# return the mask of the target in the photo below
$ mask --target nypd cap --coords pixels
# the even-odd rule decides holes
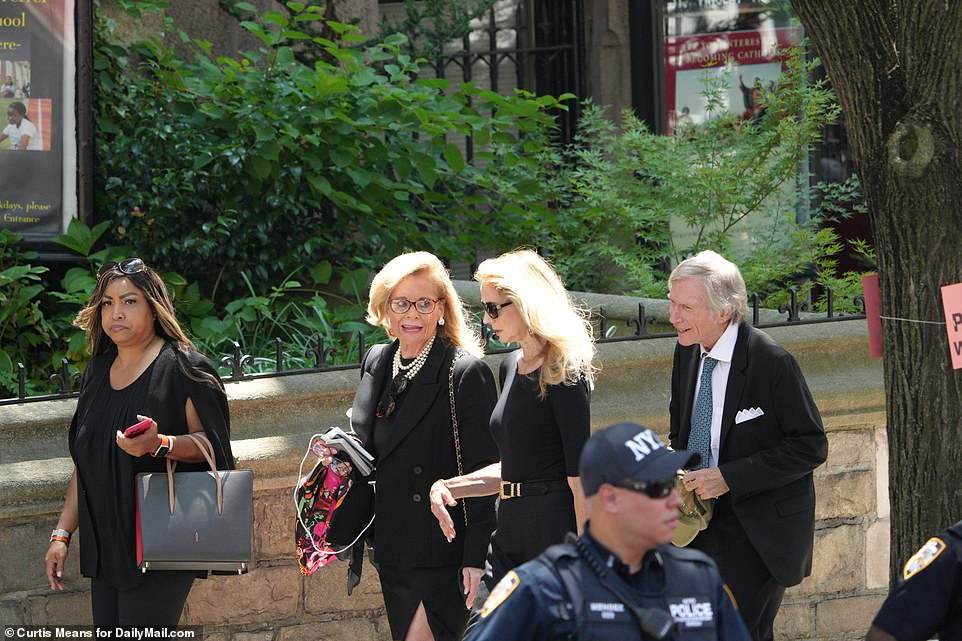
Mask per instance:
[[[687,469],[701,460],[698,452],[674,451],[666,447],[651,430],[639,424],[625,422],[606,427],[592,435],[586,443],[581,454],[579,470],[584,495],[589,497],[597,493],[599,487],[605,483],[621,486],[626,480],[645,481],[658,481],[674,477],[679,469]]]

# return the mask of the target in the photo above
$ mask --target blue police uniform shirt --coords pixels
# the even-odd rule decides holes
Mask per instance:
[[[872,623],[901,641],[925,641],[938,633],[943,640],[962,639],[962,521],[928,540],[906,563],[901,576]]]
[[[699,552],[662,546],[647,553],[638,572],[630,573],[628,567],[594,538],[587,527],[582,539],[591,546],[597,558],[639,594],[661,595],[658,606],[672,615],[676,625],[669,639],[709,639],[731,641],[752,641],[750,636],[728,593],[712,561]],[[577,604],[573,605],[562,580],[555,568],[543,562],[550,551],[514,569],[494,589],[482,609],[481,617],[465,641],[552,641],[566,639],[578,628]],[[666,571],[680,563],[693,563],[693,557],[710,566],[710,584],[700,586],[692,598],[672,598],[664,593],[667,581]],[[630,641],[630,634],[641,640],[649,639],[641,633],[636,621],[627,610],[618,608],[619,600],[612,592],[605,590],[603,602],[588,599],[583,616],[589,621],[597,618],[624,619],[625,625],[615,634],[620,641]],[[698,607],[706,607],[712,620],[697,628],[689,627],[692,617],[698,617]],[[579,557],[573,562],[588,565],[585,560]]]

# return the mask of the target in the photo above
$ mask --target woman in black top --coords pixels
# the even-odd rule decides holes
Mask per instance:
[[[495,520],[493,498],[475,498],[451,508],[458,536],[458,545],[449,545],[437,528],[428,499],[430,484],[437,478],[475,470],[497,461],[497,450],[487,426],[497,395],[492,372],[479,358],[482,352],[478,337],[465,325],[462,304],[441,261],[429,252],[415,252],[393,258],[372,280],[367,321],[385,327],[394,342],[372,347],[363,359],[360,382],[351,411],[351,427],[376,460],[375,519],[370,535],[393,640],[460,640],[481,578],[486,549]],[[457,439],[452,424],[450,397],[453,388],[457,417]],[[334,516],[332,533],[339,524]]]
[[[98,283],[86,307],[78,314],[75,324],[85,330],[92,359],[82,375],[80,395],[69,433],[69,448],[75,464],[62,511],[45,558],[46,573],[51,589],[64,590],[63,575],[71,533],[79,527],[81,532],[80,569],[90,579],[93,619],[96,626],[176,626],[195,575],[189,572],[141,572],[136,568],[135,505],[135,474],[142,472],[165,472],[165,456],[180,462],[178,470],[209,469],[196,445],[190,439],[177,439],[177,435],[204,432],[214,447],[218,469],[233,469],[234,463],[229,440],[229,415],[225,390],[212,364],[196,351],[176,321],[173,305],[163,280],[137,257],[118,263],[105,263],[98,274]],[[127,439],[122,430],[148,417],[152,419],[146,432]]]
[[[554,270],[535,252],[521,250],[482,262],[474,278],[480,282],[485,320],[503,342],[519,343],[520,349],[506,356],[500,367],[501,395],[491,418],[491,430],[500,451],[501,461],[471,474],[436,481],[431,490],[431,507],[448,541],[456,539],[448,509],[458,498],[500,494],[496,530],[492,539],[485,582],[489,589],[510,569],[540,554],[548,546],[561,542],[568,531],[581,531],[585,518],[584,500],[578,476],[578,462],[582,448],[590,433],[589,401],[594,371],[592,363],[595,348],[586,314],[574,306]]]

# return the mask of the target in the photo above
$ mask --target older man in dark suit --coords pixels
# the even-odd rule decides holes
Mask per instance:
[[[795,359],[763,333],[747,324],[747,294],[739,268],[713,251],[705,251],[680,263],[669,278],[670,320],[679,335],[673,363],[670,409],[670,441],[673,448],[702,452],[702,467],[687,471],[683,484],[700,498],[714,501],[713,518],[689,545],[713,556],[755,641],[773,640],[773,624],[786,587],[798,584],[811,572],[815,499],[812,471],[827,458],[827,441],[818,411]]]

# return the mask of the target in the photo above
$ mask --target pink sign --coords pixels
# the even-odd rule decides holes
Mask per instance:
[[[944,286],[941,289],[946,326],[953,369],[962,369],[962,283]]]
[[[868,327],[869,347],[869,353],[871,358],[880,358],[883,354],[883,339],[880,312],[880,293],[877,273],[863,274],[862,279],[866,318]]]

